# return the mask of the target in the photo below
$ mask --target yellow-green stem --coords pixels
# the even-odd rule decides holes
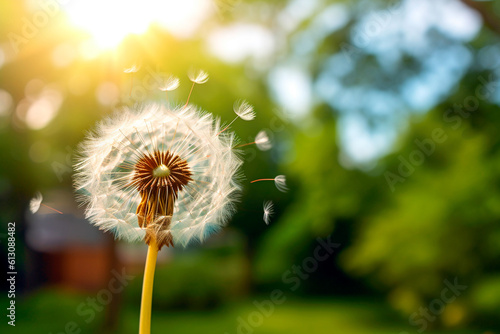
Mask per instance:
[[[148,250],[145,268],[141,304],[140,317],[140,321],[139,334],[150,334],[151,328],[151,314],[152,296],[154,276],[155,268],[157,259],[158,249],[155,238],[152,238]]]

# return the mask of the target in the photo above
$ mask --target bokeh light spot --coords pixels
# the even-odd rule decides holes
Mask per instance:
[[[74,74],[68,81],[68,88],[70,93],[76,96],[81,96],[85,94],[88,90],[90,86],[90,80],[87,75],[79,74]]]
[[[52,60],[53,64],[57,67],[65,67],[71,64],[74,60],[77,54],[74,47],[68,44],[59,44],[54,50],[52,54]]]
[[[32,79],[26,84],[24,92],[27,99],[33,100],[37,98],[41,93],[45,86],[45,84],[42,80],[38,79]]]
[[[252,57],[261,60],[271,56],[275,50],[275,42],[271,32],[267,29],[258,25],[240,24],[236,24],[215,30],[209,37],[208,42],[208,47],[211,52],[219,58],[227,62],[240,62],[244,60],[248,57]]]
[[[31,104],[26,100],[21,101],[16,111],[19,118],[25,122],[28,127],[34,130],[38,130],[43,128],[49,124],[57,114],[62,103],[63,99],[63,94],[58,90],[54,88],[44,88],[37,98]]]
[[[11,95],[6,91],[2,89],[0,89],[0,116],[4,116],[8,115],[13,103],[13,99]]]
[[[105,106],[111,106],[117,103],[119,99],[119,95],[120,93],[119,89],[116,84],[115,84],[111,82],[102,82],[97,88],[95,93],[97,98],[98,102]]]
[[[33,103],[28,109],[26,114],[25,121],[28,127],[35,130],[41,129],[45,127],[55,116],[57,112],[50,100],[46,98],[40,98]]]

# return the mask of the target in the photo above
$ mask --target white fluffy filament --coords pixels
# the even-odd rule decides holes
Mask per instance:
[[[274,205],[272,201],[265,201],[263,205],[263,212],[264,210],[263,220],[268,226],[271,220],[271,217],[274,213]]]
[[[39,192],[37,192],[34,197],[30,200],[29,207],[30,210],[33,214],[37,212],[39,209],[42,202],[43,198],[42,194]]]
[[[246,121],[250,121],[254,119],[256,115],[254,111],[254,107],[245,100],[239,100],[234,103],[233,109],[237,116],[242,119]]]
[[[275,177],[274,181],[276,186],[278,190],[282,192],[286,192],[289,190],[286,183],[286,176],[284,175],[279,175]]]
[[[188,73],[188,77],[190,80],[191,81],[196,84],[203,84],[207,82],[209,78],[209,74],[206,72],[202,70],[197,70],[191,69]]]
[[[268,135],[265,130],[261,130],[257,135],[255,139],[255,143],[258,148],[262,151],[266,151],[272,148],[272,144],[271,143]]]
[[[178,88],[180,84],[180,82],[179,78],[172,75],[170,75],[162,80],[162,82],[159,87],[159,90],[164,91],[172,91]]]
[[[128,68],[125,68],[123,72],[126,73],[133,73],[137,72],[140,68],[140,65],[135,64]]]

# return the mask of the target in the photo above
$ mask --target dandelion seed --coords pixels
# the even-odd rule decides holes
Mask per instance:
[[[34,197],[30,200],[29,207],[30,211],[34,214],[38,211],[41,205],[47,208],[60,214],[64,214],[62,212],[51,207],[42,203],[43,199],[43,197],[41,193],[39,192],[37,192]]]
[[[202,70],[197,70],[191,69],[188,73],[188,78],[192,81],[192,85],[185,105],[184,108],[186,108],[189,103],[190,98],[192,94],[195,84],[203,84],[207,82],[209,77],[208,73]]]
[[[233,111],[235,112],[237,116],[222,130],[219,132],[221,133],[225,131],[239,118],[240,118],[246,121],[250,121],[254,119],[256,115],[254,111],[254,107],[245,100],[239,100],[234,103],[233,107]]]
[[[271,217],[274,213],[274,205],[272,201],[265,201],[263,205],[264,214],[263,217],[264,222],[268,225],[269,225],[271,218]]]
[[[34,214],[35,213],[39,210],[43,197],[41,193],[39,192],[37,192],[34,197],[30,200],[29,207],[30,211]]]
[[[251,145],[256,144],[259,149],[263,151],[269,150],[272,146],[270,142],[269,138],[267,134],[264,130],[261,130],[257,135],[254,142],[239,145],[234,148],[239,148]]]
[[[274,181],[275,183],[275,185],[279,191],[286,192],[289,190],[286,184],[286,177],[283,175],[279,175],[272,179],[260,179],[252,181],[249,183],[254,183],[264,181]]]
[[[135,64],[128,68],[126,68],[124,69],[124,73],[131,73],[131,74],[135,73],[140,69],[140,65]],[[134,83],[134,78],[132,75],[131,80],[131,85],[129,95],[130,96],[132,95],[132,91]]]

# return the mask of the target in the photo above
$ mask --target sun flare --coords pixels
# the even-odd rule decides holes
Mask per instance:
[[[114,0],[104,1],[89,0],[82,2],[76,2],[66,8],[67,13],[71,22],[76,26],[88,32],[92,37],[101,49],[108,49],[116,47],[128,34],[143,34],[154,20],[151,16],[152,11],[147,8],[150,2],[145,2],[141,6],[143,10],[137,10],[137,3]]]
[[[88,0],[84,1],[73,2],[64,8],[71,23],[89,33],[97,46],[102,50],[112,49],[119,45],[126,36],[133,34],[141,35],[145,33],[152,24],[157,24],[178,36],[186,36],[191,34],[198,25],[210,12],[210,0],[161,1],[145,0],[139,2],[131,1],[107,0],[109,1]]]

